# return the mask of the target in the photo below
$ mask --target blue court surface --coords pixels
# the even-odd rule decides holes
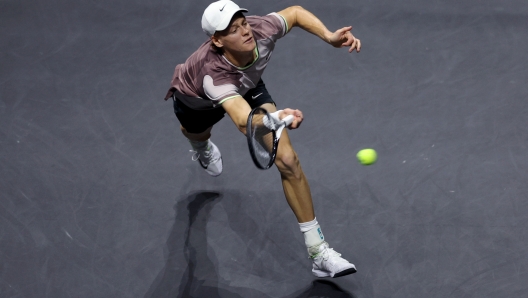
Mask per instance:
[[[276,167],[263,172],[253,166],[244,137],[227,116],[213,130],[213,140],[223,153],[224,171],[218,178],[209,177],[191,157],[190,146],[181,133],[170,102],[163,101],[176,65],[183,62],[207,38],[199,23],[208,1],[118,0],[101,1],[31,0],[0,0],[0,297],[20,298],[25,297],[257,297],[527,297],[528,284],[528,3],[518,0],[370,1],[237,1],[252,14],[263,15],[299,4],[319,17],[331,31],[352,24],[354,35],[362,41],[362,52],[349,54],[346,49],[335,49],[297,27],[279,41],[263,79],[279,107],[301,109],[306,117],[300,129],[288,131],[311,186],[318,220],[330,245],[358,267],[358,273],[334,279],[315,279],[298,224],[286,202]],[[375,148],[380,158],[375,165],[361,166],[354,155],[362,148]]]

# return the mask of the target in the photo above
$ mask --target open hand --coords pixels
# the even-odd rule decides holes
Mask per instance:
[[[333,46],[337,48],[346,47],[350,47],[348,51],[350,53],[355,49],[359,53],[361,48],[361,44],[360,40],[354,37],[351,32],[352,26],[347,26],[349,27],[344,27],[336,31],[328,38],[328,42]]]

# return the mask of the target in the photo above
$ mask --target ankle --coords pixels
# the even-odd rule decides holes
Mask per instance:
[[[318,223],[316,217],[311,221],[303,223],[299,223],[300,229],[303,234],[305,240],[305,244],[307,248],[309,256],[312,257],[318,253],[319,246],[323,243],[325,239],[320,226]]]
[[[191,145],[194,151],[195,150],[206,150],[209,146],[209,139],[205,141],[197,141],[188,139],[188,140]]]

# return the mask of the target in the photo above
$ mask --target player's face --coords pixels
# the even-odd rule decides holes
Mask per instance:
[[[223,49],[232,53],[240,52],[238,53],[252,52],[256,45],[250,25],[242,14],[235,14],[230,24],[226,29],[221,32],[217,32],[217,39],[221,44]]]

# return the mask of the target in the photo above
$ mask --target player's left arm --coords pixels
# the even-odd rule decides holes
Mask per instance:
[[[287,23],[289,28],[298,27],[317,36],[323,40],[336,48],[345,47],[349,47],[349,52],[353,52],[354,48],[357,52],[360,52],[361,46],[361,41],[353,36],[351,32],[352,26],[344,27],[333,32],[329,31],[323,23],[313,14],[300,6],[291,6],[277,13],[283,16]]]

